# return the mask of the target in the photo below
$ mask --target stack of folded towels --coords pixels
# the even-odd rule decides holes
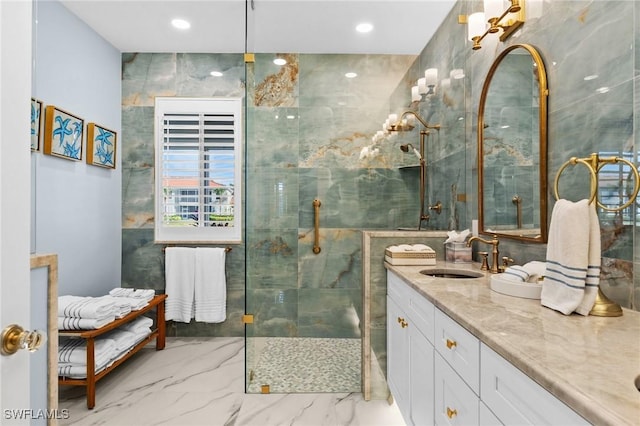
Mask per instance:
[[[97,297],[63,296],[58,297],[58,329],[67,330],[98,329],[117,319],[122,318],[131,312],[144,308],[155,295],[155,289],[114,288],[109,295]]]
[[[111,365],[120,358],[151,333],[152,318],[142,316],[106,334],[95,339],[94,350],[95,373],[98,373]],[[59,342],[58,355],[58,375],[65,377],[77,379],[86,378],[86,343],[85,339],[69,337],[61,337]]]
[[[109,292],[109,295],[117,300],[128,302],[131,307],[131,311],[135,311],[141,309],[149,303],[155,297],[155,289],[115,288]]]
[[[58,329],[65,330],[98,329],[115,320],[119,312],[119,308],[110,297],[85,297],[65,295],[58,298]]]

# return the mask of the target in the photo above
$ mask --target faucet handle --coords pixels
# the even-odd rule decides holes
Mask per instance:
[[[488,259],[488,252],[484,251],[478,251],[478,256],[479,254],[482,258],[482,262],[481,267],[480,269],[484,271],[489,270]]]
[[[508,257],[509,256],[503,256],[502,259],[502,264],[499,268],[499,272],[503,272],[508,268],[510,264],[514,263],[514,261],[513,259]]]

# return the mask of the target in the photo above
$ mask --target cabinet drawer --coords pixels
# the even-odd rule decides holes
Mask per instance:
[[[480,378],[479,368],[480,350],[480,343],[478,339],[437,308],[435,311],[435,337],[434,344],[435,348],[477,395],[480,394],[479,384]]]
[[[394,274],[389,272],[387,275],[387,294],[398,303],[401,308],[406,312],[410,326],[417,328],[432,344],[434,337],[434,322],[435,306],[422,295],[405,283],[398,277]]]
[[[435,358],[435,425],[474,425],[479,424],[479,407],[480,401],[477,395],[473,392],[440,355],[436,353]]]
[[[545,424],[580,425],[589,424],[570,408],[515,367],[486,345],[482,344],[481,351],[482,374],[481,381],[481,397],[484,402],[504,424],[536,425]]]

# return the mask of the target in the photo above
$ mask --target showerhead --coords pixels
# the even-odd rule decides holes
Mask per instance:
[[[404,153],[409,152],[409,144],[404,144],[400,145],[400,147],[401,151],[406,152]]]

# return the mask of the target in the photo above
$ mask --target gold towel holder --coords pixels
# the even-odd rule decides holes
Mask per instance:
[[[583,158],[572,157],[561,166],[556,175],[554,185],[554,191],[556,200],[560,199],[558,187],[560,175],[569,165],[584,164],[589,170],[591,179],[590,188],[590,194],[589,203],[591,204],[595,199],[597,206],[607,211],[617,212],[623,210],[631,205],[635,200],[640,189],[640,174],[634,164],[624,158],[618,157],[600,157],[597,153],[592,153],[589,157]],[[598,175],[601,169],[607,164],[619,163],[619,162],[627,164],[633,172],[635,178],[633,191],[629,196],[629,200],[621,206],[614,208],[610,208],[603,205],[597,197],[598,183]]]
[[[162,251],[165,252],[166,252],[166,249],[170,247],[175,247],[177,246],[169,245],[167,246],[162,247]],[[232,251],[232,247],[225,247],[225,252],[227,253]]]
[[[637,197],[640,187],[640,174],[634,164],[624,158],[618,157],[607,157],[603,158],[593,152],[589,157],[583,158],[572,157],[560,167],[556,175],[554,185],[555,199],[559,199],[558,185],[560,176],[569,165],[584,164],[589,170],[591,178],[590,197],[589,201],[590,205],[595,199],[597,206],[604,210],[616,212],[623,210],[632,204]],[[609,208],[603,205],[597,198],[598,182],[598,175],[603,166],[607,164],[619,163],[620,162],[627,164],[633,172],[635,179],[635,183],[634,188],[627,202],[616,208]],[[621,316],[623,312],[620,305],[610,300],[605,296],[599,286],[594,306],[590,312],[590,315],[606,317],[614,317]]]

